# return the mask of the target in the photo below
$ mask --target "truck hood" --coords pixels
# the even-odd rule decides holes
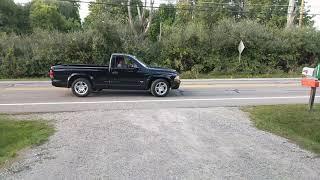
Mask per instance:
[[[172,69],[157,67],[149,67],[149,70],[155,72],[162,72],[173,73],[177,74],[177,71]]]

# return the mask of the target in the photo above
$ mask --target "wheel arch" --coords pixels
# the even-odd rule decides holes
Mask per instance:
[[[73,82],[77,79],[79,78],[83,78],[88,79],[88,80],[91,84],[93,88],[94,86],[93,79],[94,79],[93,77],[86,74],[76,73],[71,74],[68,78],[67,85],[68,89],[69,88],[71,87]]]

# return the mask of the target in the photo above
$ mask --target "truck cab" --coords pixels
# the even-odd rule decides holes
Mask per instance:
[[[148,80],[149,74],[148,67],[144,64],[131,55],[117,54],[113,54],[110,59],[109,69],[110,75],[111,73],[109,85],[111,89],[133,89],[137,90],[141,89],[145,89],[146,83]]]

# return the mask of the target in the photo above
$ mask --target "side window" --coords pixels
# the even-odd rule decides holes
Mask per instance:
[[[124,69],[135,68],[139,67],[137,65],[130,57],[126,56],[116,56],[113,60],[112,68],[113,66],[113,68]]]
[[[126,65],[125,60],[123,56],[116,56],[113,58],[113,62],[112,67],[115,68],[121,69],[126,68]]]

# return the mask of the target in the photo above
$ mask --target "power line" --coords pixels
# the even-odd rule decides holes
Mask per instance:
[[[129,5],[125,3],[126,4],[120,4],[104,2],[94,2],[90,1],[74,0],[57,0],[60,1],[73,2],[80,3],[97,4],[113,5],[120,6],[130,6],[134,4]],[[255,4],[249,4],[249,6],[254,6],[271,7],[290,7],[287,5],[273,5]],[[232,7],[236,5],[235,4],[233,5],[229,3],[224,3],[206,2],[202,2],[198,4],[212,4],[217,5],[228,6]],[[143,5],[139,5],[139,7],[143,7],[150,8],[152,7],[156,9],[161,8],[161,6],[157,6]],[[193,5],[191,6],[194,7],[209,7],[214,8],[213,6]],[[174,8],[178,8],[176,6],[176,4]],[[300,6],[296,6],[294,7],[298,7]],[[162,7],[165,8],[167,7]]]
[[[190,11],[194,11],[192,10],[201,11],[209,11],[216,8],[218,7],[209,6],[205,6],[193,5],[193,6],[188,8],[184,7],[179,7],[175,6],[169,7],[171,6],[155,6],[145,5],[133,4],[129,5],[125,3],[126,4],[120,4],[104,2],[94,2],[79,0],[59,0],[57,1],[71,2],[78,3],[97,4],[113,6],[121,6],[126,7],[130,6],[139,5],[139,7],[146,8],[160,9],[161,8],[168,9],[172,9]],[[271,5],[266,6],[264,5],[264,7],[278,7],[276,6],[283,7],[290,7],[287,5]],[[252,13],[249,11],[230,11],[228,12],[235,13]],[[304,15],[318,16],[320,13],[304,13]],[[211,4],[222,5],[226,5],[230,6],[230,4],[228,3],[213,3],[207,2]],[[263,4],[252,4],[250,5],[258,6],[263,5]],[[254,12],[257,13],[263,14],[263,12]],[[287,11],[287,9],[282,9],[285,11]],[[289,13],[285,13],[286,16]]]
[[[79,0],[56,0],[58,1],[65,2],[78,3],[95,4],[99,5],[116,6],[124,7],[133,6],[137,5],[142,8],[147,8],[152,9],[150,8],[157,9],[163,8],[166,9],[172,9],[186,11],[207,11],[216,10],[215,12],[219,12],[218,10],[221,10],[226,9],[231,13],[238,13],[243,14],[252,13],[252,11],[241,11],[243,10],[236,11],[228,10],[227,8],[219,9],[216,7],[212,6],[194,5],[191,7],[185,7],[169,6],[153,6],[149,5],[133,4],[129,5],[126,3],[122,4],[103,2],[94,2]],[[258,6],[263,5],[263,7],[290,7],[287,5],[271,5],[266,6],[262,4],[249,4],[251,5]],[[206,4],[226,5],[227,5],[232,8],[229,3],[222,3],[208,2],[203,3]],[[304,13],[304,15],[316,16],[320,16],[320,13]],[[265,12],[253,12],[256,13],[261,14],[265,14]],[[289,13],[285,12],[282,15],[285,16]],[[283,11],[285,11],[288,9],[283,9]],[[23,4],[28,4],[26,3],[20,3]]]
[[[292,7],[288,5],[270,4],[272,5],[260,4],[254,4],[248,3],[250,4],[246,4],[244,5],[255,6],[270,7]],[[201,4],[208,4],[223,5],[228,5],[230,6],[238,4],[236,3],[225,3],[209,2],[201,2]],[[296,7],[301,7],[297,5],[298,6],[293,6]]]

